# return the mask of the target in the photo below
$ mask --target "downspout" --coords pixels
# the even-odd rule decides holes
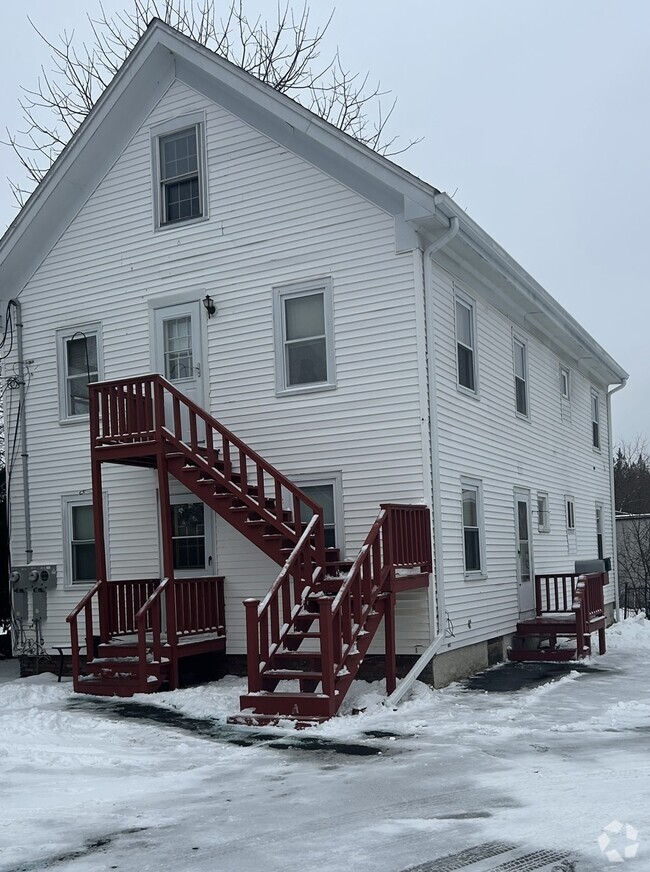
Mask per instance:
[[[10,303],[16,311],[16,326],[18,362],[20,433],[21,445],[21,459],[23,490],[25,537],[25,545],[26,563],[31,564],[33,554],[31,530],[31,516],[29,486],[26,415],[26,389],[23,338],[22,307],[18,300],[11,299]]]
[[[615,617],[616,622],[620,621],[619,590],[617,547],[616,512],[613,461],[612,429],[611,420],[611,397],[618,391],[625,387],[627,383],[627,378],[624,378],[621,384],[607,392],[607,412],[610,488],[612,529],[613,540],[612,555],[614,575]]]
[[[455,237],[459,230],[459,219],[453,216],[449,221],[448,228],[435,240],[427,246],[422,255],[424,275],[425,310],[429,396],[432,489],[433,493],[433,529],[435,580],[437,597],[434,598],[437,632],[430,644],[420,656],[410,671],[399,683],[396,689],[387,699],[387,704],[395,705],[399,703],[441,647],[445,640],[444,617],[444,578],[442,544],[439,448],[437,417],[435,360],[433,340],[433,277],[432,256]],[[443,195],[437,195],[434,199],[435,204]]]

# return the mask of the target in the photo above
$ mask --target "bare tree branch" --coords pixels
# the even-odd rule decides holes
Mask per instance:
[[[367,75],[352,74],[342,64],[337,51],[328,61],[319,57],[333,17],[330,15],[322,26],[311,29],[309,8],[306,2],[296,14],[287,3],[277,6],[274,22],[247,18],[243,0],[231,0],[224,17],[217,19],[214,0],[132,0],[132,9],[109,16],[101,5],[98,17],[88,16],[92,37],[90,43],[77,41],[74,32],[65,31],[53,42],[30,22],[50,52],[51,69],[43,67],[34,89],[24,88],[20,103],[25,129],[7,133],[6,143],[16,155],[27,179],[21,184],[10,180],[11,192],[21,205],[46,172],[104,91],[154,17],[161,20],[280,91],[351,136],[384,155],[401,153],[420,140],[411,141],[401,148],[395,147],[397,137],[387,137],[386,128],[395,106],[394,100],[387,111],[383,111],[381,86],[369,87]]]

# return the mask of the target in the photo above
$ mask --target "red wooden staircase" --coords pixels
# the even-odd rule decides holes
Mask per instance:
[[[606,619],[604,603],[603,587],[609,582],[607,573],[581,575],[574,573],[535,575],[535,594],[536,614],[533,618],[519,622],[512,649],[507,653],[510,661],[569,661],[583,658],[591,654],[591,633],[598,632],[599,653],[604,654],[606,650],[605,629]],[[569,643],[558,645],[559,639],[568,639]]]
[[[322,508],[262,457],[158,374],[89,385],[94,522],[98,578],[106,577],[101,465],[106,462],[155,468],[158,472],[164,581],[99,581],[70,615],[75,689],[90,693],[127,695],[178,685],[178,660],[192,652],[225,649],[223,579],[178,579],[174,577],[169,488],[170,474],[279,565],[282,571],[263,601],[246,600],[249,693],[242,698],[242,720],[261,722],[287,717],[303,720],[324,719],[335,714],[383,618],[385,627],[388,690],[395,685],[394,597],[400,590],[427,585],[432,561],[428,508],[421,506],[384,505],[353,566],[340,563],[338,549],[325,549]],[[85,619],[86,674],[83,674],[78,623],[81,614]]]

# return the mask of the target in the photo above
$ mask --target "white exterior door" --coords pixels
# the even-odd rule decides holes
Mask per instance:
[[[153,361],[155,370],[161,374],[186,396],[202,408],[205,408],[204,379],[204,361],[202,343],[201,304],[199,300],[160,307],[154,309]],[[180,415],[184,441],[189,441],[188,416],[186,410]],[[173,424],[171,397],[166,397],[166,424],[172,430]],[[204,441],[203,427],[199,423],[198,430],[199,441]]]
[[[523,489],[515,488],[514,495],[516,558],[519,610],[521,615],[528,615],[535,610],[531,530],[531,518],[530,491]]]
[[[189,398],[202,407],[204,406],[203,373],[203,358],[201,336],[201,302],[192,302],[162,307],[154,309],[154,362],[156,371],[160,373]]]

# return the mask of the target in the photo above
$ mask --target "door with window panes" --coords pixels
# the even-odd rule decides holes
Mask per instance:
[[[201,303],[197,301],[156,308],[154,312],[154,363],[156,371],[161,374],[186,396],[202,408],[204,407],[204,392],[202,336],[201,327]],[[184,438],[189,439],[188,414],[182,409],[181,422]],[[166,397],[166,422],[169,427],[172,421],[172,406],[171,397]],[[199,424],[199,437],[201,440],[201,428]]]
[[[206,505],[189,492],[185,494],[171,496],[171,529],[174,572],[176,578],[208,576],[214,574],[214,515]]]
[[[530,490],[515,488],[514,494],[515,510],[515,530],[517,577],[519,605],[520,615],[528,614],[535,610],[534,589],[534,581],[532,561],[531,509],[530,500]]]

